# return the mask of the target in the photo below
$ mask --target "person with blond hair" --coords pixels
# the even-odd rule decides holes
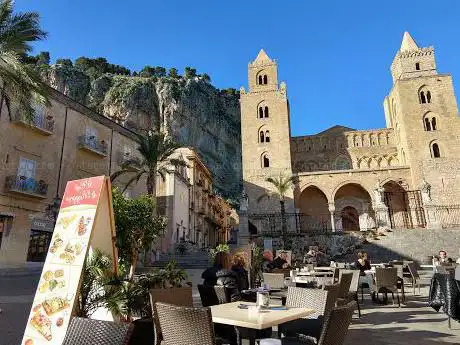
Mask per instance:
[[[248,272],[246,269],[246,265],[247,265],[246,261],[244,257],[241,253],[235,253],[232,259],[232,271],[235,273],[237,281],[238,289],[241,293],[241,291],[249,289],[249,285]]]
[[[230,254],[222,251],[216,254],[213,266],[205,270],[202,274],[203,284],[206,285],[217,285],[224,286],[227,292],[230,297],[231,302],[237,301],[241,300],[241,296],[240,292],[238,288],[237,278],[235,272],[231,270],[232,266],[232,260]]]

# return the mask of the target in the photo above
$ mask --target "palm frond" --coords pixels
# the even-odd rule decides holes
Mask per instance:
[[[137,184],[142,176],[143,174],[144,176],[145,171],[140,171],[126,183],[124,189],[122,190],[123,194],[127,189],[128,188],[133,184]]]

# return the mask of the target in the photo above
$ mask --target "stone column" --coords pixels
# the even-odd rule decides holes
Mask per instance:
[[[329,203],[328,206],[330,207],[328,207],[330,214],[331,222],[331,226],[332,232],[334,232],[336,231],[335,222],[335,204],[333,203]]]
[[[248,212],[245,210],[240,210],[238,211],[239,219],[239,228],[237,238],[237,246],[240,247],[240,246],[249,244],[249,237],[250,239],[249,229]]]

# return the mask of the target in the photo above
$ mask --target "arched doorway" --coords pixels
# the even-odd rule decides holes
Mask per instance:
[[[340,187],[334,194],[335,214],[335,226],[336,230],[353,231],[365,231],[375,228],[374,213],[372,207],[372,201],[370,196],[366,189],[357,183],[349,183]]]
[[[317,187],[312,185],[303,190],[298,200],[298,207],[300,210],[300,224],[301,230],[328,230],[332,229],[331,225],[329,208],[328,207],[328,201],[326,195]]]
[[[390,223],[391,228],[403,228],[410,227],[410,219],[408,216],[408,203],[407,199],[406,190],[399,184],[394,181],[388,181],[383,185],[384,191],[384,200],[385,204],[388,208],[388,212]]]
[[[359,220],[359,216],[358,212],[355,207],[349,206],[347,206],[342,209],[341,214],[342,225],[343,231],[359,231],[360,229]]]

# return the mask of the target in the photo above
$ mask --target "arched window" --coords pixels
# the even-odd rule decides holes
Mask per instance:
[[[420,102],[421,104],[425,104],[426,102],[425,92],[423,91],[421,91],[420,94]]]
[[[432,92],[428,91],[426,93],[426,99],[427,103],[431,103],[431,93]]]
[[[263,107],[259,107],[259,118],[263,118],[264,116],[264,112]]]
[[[268,129],[265,133],[265,142],[268,142],[266,143],[270,142],[270,134]]]
[[[259,75],[258,78],[258,84],[261,85],[263,84],[263,80],[262,75]]]
[[[265,106],[264,111],[264,117],[267,118],[269,117],[269,110],[268,106]]]
[[[424,127],[426,131],[436,131],[438,128],[438,124],[437,119],[434,113],[430,112],[428,112],[424,117],[423,119]]]
[[[268,156],[268,154],[264,153],[262,156],[262,166],[263,168],[267,168],[270,167],[270,160]]]
[[[260,143],[264,143],[265,141],[264,131],[262,131],[264,130],[260,131],[259,137],[260,139],[259,138]]]
[[[263,84],[266,85],[268,84],[268,80],[267,75],[264,75],[263,78]]]
[[[429,118],[425,118],[424,120],[425,126],[425,130],[427,131],[431,131],[431,124]]]
[[[416,70],[420,70],[420,64],[418,61],[415,65]]]
[[[437,158],[441,157],[439,145],[437,143],[433,143],[432,146],[432,156],[433,158]]]

